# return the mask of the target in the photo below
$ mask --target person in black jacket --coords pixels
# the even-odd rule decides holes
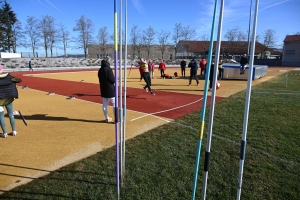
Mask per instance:
[[[0,124],[3,132],[0,136],[1,137],[5,138],[8,136],[7,132],[6,125],[4,118],[4,107],[6,108],[12,129],[12,131],[11,135],[14,136],[17,134],[16,127],[16,125],[13,112],[13,102],[17,97],[18,99],[18,91],[15,84],[21,82],[21,79],[12,76],[8,73],[3,73],[3,67],[4,66],[0,65]]]
[[[112,118],[109,117],[108,114],[107,108],[109,104],[109,102],[111,102],[113,107],[113,113],[116,114],[114,113],[115,109],[115,77],[112,70],[110,66],[110,57],[106,56],[101,62],[101,67],[98,71],[98,77],[100,85],[100,91],[102,99],[103,107],[102,105],[104,115],[106,119],[105,122],[112,122]]]
[[[248,63],[248,60],[246,56],[246,54],[244,54],[240,61],[241,68],[240,69],[240,74],[244,74],[245,70],[245,65],[249,64]]]
[[[209,87],[208,91],[211,91],[212,89],[213,80],[214,76],[214,61],[212,61],[210,70],[209,79]]]
[[[190,75],[189,84],[188,86],[192,85],[191,84],[192,78],[194,77],[197,83],[197,85],[199,85],[199,81],[197,77],[198,64],[196,60],[196,57],[193,57],[193,58],[189,64],[188,66],[190,69]]]

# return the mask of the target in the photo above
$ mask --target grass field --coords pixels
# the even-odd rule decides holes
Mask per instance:
[[[262,199],[295,200],[300,199],[300,156],[299,135],[300,125],[299,121],[300,115],[300,80],[299,71],[291,71],[288,77],[288,82],[285,74],[252,87],[247,137],[247,146],[243,179],[241,199],[262,200]],[[200,111],[196,111],[166,125],[161,126],[126,142],[126,170],[125,177],[121,191],[121,199],[131,200],[142,199],[156,200],[163,199],[191,199],[193,181],[200,115]],[[115,163],[115,148],[111,148],[90,157],[62,168],[43,177],[38,178],[27,184],[16,188],[0,195],[0,199],[117,199],[116,192]],[[230,200],[236,198],[239,163],[240,145],[242,137],[246,91],[243,91],[217,103],[215,108],[213,132],[207,190],[207,199],[226,199]],[[204,155],[206,146],[206,134],[203,139],[196,197],[201,200]],[[209,109],[208,107],[206,119],[205,132],[207,131]]]

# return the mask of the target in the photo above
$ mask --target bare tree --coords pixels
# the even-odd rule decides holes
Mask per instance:
[[[55,43],[56,39],[55,40],[56,32],[57,32],[55,28],[55,20],[52,16],[46,15],[47,16],[42,16],[42,17],[39,23],[39,27],[43,38],[43,45],[45,52],[47,58],[48,56],[48,49],[49,49],[51,53],[51,57],[53,57],[53,44]]]
[[[153,46],[154,38],[155,34],[156,34],[153,28],[151,26],[149,27],[145,30],[143,32],[143,38],[145,39],[143,39],[145,42],[145,48],[147,52],[147,59],[151,58],[150,57],[150,52],[152,44]]]
[[[204,55],[205,57],[206,53],[209,49],[210,42],[209,37],[209,35],[208,34],[203,34],[201,37],[202,42],[203,40],[203,48]]]
[[[23,46],[25,42],[24,43],[25,37],[23,31],[21,22],[18,21],[13,25],[12,30],[12,40],[14,41],[13,44],[13,53],[16,53],[17,51],[17,46]]]
[[[141,35],[140,36],[141,31],[138,27],[137,25],[134,25],[132,29],[131,30],[130,36],[131,36],[130,40],[132,48],[133,55],[131,56],[133,56],[132,59],[134,59],[135,55],[135,54],[137,51],[139,42]]]
[[[242,54],[248,53],[244,51],[246,50],[244,49],[248,49],[246,47],[248,46],[247,37],[245,33],[241,31],[238,31],[237,38],[237,46],[239,50],[239,54],[241,55]]]
[[[88,44],[92,42],[92,34],[94,30],[94,25],[90,19],[85,18],[85,16],[81,16],[77,21],[76,19],[76,25],[73,29],[73,31],[75,31],[79,32],[79,34],[77,38],[78,48],[83,49],[84,51],[85,59],[87,56],[87,50]]]
[[[262,43],[263,43],[265,47],[263,50],[264,52],[271,48],[275,48],[276,46],[276,35],[275,37],[276,31],[273,29],[268,29],[262,33],[262,37],[263,41]]]
[[[161,30],[159,33],[158,40],[159,44],[159,48],[162,54],[162,60],[164,57],[164,53],[167,49],[168,42],[168,38],[169,38],[171,33],[169,31]]]
[[[34,58],[36,55],[36,49],[38,49],[40,37],[40,33],[38,29],[38,20],[33,16],[27,16],[27,23],[25,27],[25,35],[26,33],[29,37],[29,40],[28,45],[31,47]]]
[[[192,29],[189,25],[187,26],[182,28],[181,34],[182,40],[183,38],[183,43],[182,43],[184,48],[189,52],[191,42],[190,44],[189,40],[190,41],[194,39],[196,34],[196,31],[193,27]]]
[[[179,41],[182,36],[181,34],[182,30],[182,28],[181,23],[176,23],[174,28],[173,31],[172,40],[175,47],[175,59],[178,51],[178,49],[179,47],[177,45]]]
[[[70,37],[70,33],[67,30],[65,26],[62,24],[59,25],[60,29],[60,32],[59,39],[60,37],[63,44],[64,56],[67,57],[67,53],[68,43],[70,40],[69,35]]]
[[[240,44],[238,43],[242,38],[246,39],[246,35],[243,33],[241,31],[239,27],[235,27],[235,28],[228,30],[227,31],[225,35],[225,39],[226,37],[228,41],[228,48],[227,50],[229,54],[233,55],[236,51],[239,47],[240,49]]]
[[[107,51],[109,48],[109,42],[111,38],[111,37],[108,32],[107,29],[107,27],[103,27],[99,29],[97,37],[100,51],[102,54],[106,55]]]

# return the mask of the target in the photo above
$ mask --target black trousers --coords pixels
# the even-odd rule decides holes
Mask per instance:
[[[152,92],[151,87],[151,82],[150,73],[148,72],[143,72],[143,74],[142,74],[144,81],[145,79],[146,85],[145,87],[144,85],[144,89],[148,88],[150,92]]]
[[[182,67],[181,70],[182,77],[185,77],[185,67]]]
[[[197,77],[197,72],[192,72],[191,70],[190,74],[189,85],[190,85],[193,77],[194,77],[198,85],[199,83],[199,81]]]
[[[223,79],[221,78],[223,78],[223,74],[224,70],[223,68],[218,68],[219,74],[219,78]]]

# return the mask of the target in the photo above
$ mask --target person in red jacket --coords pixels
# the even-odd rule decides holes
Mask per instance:
[[[150,58],[148,64],[148,69],[151,77],[154,78],[154,68],[155,64]]]
[[[200,67],[201,71],[200,74],[202,77],[202,72],[204,76],[205,74],[206,61],[205,58],[202,58],[201,62],[200,63]]]
[[[163,59],[159,65],[159,69],[161,73],[161,77],[163,78],[165,73],[163,72],[166,70],[166,66],[164,62],[164,61]]]

